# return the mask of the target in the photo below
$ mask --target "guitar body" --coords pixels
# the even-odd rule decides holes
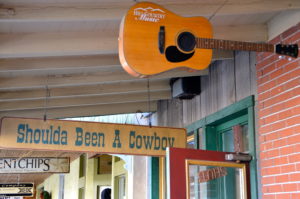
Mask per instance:
[[[138,3],[131,8],[123,19],[120,27],[119,40],[119,55],[120,61],[124,69],[131,75],[139,77],[144,77],[181,67],[186,67],[197,70],[201,70],[207,68],[211,61],[212,55],[212,49],[193,49],[189,52],[184,52],[178,48],[177,39],[180,33],[185,32],[189,32],[198,37],[208,38],[212,38],[212,29],[211,25],[207,19],[203,17],[189,17],[187,18],[179,16],[155,4],[147,2],[141,2],[143,3]],[[190,41],[183,41],[188,43]]]

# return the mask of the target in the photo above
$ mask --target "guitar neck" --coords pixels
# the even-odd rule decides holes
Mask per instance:
[[[196,46],[197,48],[208,49],[215,49],[234,50],[248,51],[265,52],[275,52],[274,45],[271,44],[259,43],[244,42],[236,41],[224,40],[208,38],[196,38]]]

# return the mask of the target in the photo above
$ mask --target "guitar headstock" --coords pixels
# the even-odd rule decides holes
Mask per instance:
[[[275,51],[277,54],[291,56],[289,57],[297,58],[298,56],[298,45],[296,44],[291,45],[277,44],[276,47]]]

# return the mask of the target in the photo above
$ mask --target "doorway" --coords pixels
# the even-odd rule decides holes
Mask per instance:
[[[249,181],[248,185],[251,193],[251,198],[257,199],[257,176],[256,157],[255,136],[254,113],[254,96],[250,96],[219,111],[191,124],[192,125],[187,126],[188,138],[188,148],[200,149],[207,151],[208,155],[212,151],[239,154],[248,154],[253,158],[249,163],[249,174],[246,175]],[[195,177],[191,176],[191,180],[195,181],[194,185],[189,188],[195,192],[189,195],[190,198],[224,199],[239,198],[244,194],[239,191],[242,183],[241,170],[239,167],[226,167],[226,169],[223,168],[222,164],[217,165],[205,165],[191,166],[190,171],[200,175]],[[201,175],[219,175],[219,173],[227,173],[224,176],[208,180],[210,181],[204,182],[203,180],[199,179]],[[202,186],[202,193],[198,192]],[[205,186],[207,190],[203,192]],[[204,159],[198,158],[199,161]]]
[[[226,160],[226,155],[235,153],[202,150],[175,148],[170,148],[167,153],[167,163],[168,199],[181,199],[185,198],[190,199],[250,199],[250,189],[249,166],[249,162],[237,162]]]

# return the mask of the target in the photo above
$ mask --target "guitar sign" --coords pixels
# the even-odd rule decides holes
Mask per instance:
[[[257,43],[213,39],[213,33],[211,24],[205,17],[182,17],[175,14],[156,4],[147,2],[142,2],[134,5],[123,18],[120,26],[119,39],[119,55],[120,61],[124,69],[130,74],[137,77],[146,77],[170,70],[175,68],[186,67],[197,70],[202,70],[208,67],[211,61],[212,55],[212,49],[235,50],[265,52],[270,52],[297,58],[298,56],[298,44],[292,45]]]

